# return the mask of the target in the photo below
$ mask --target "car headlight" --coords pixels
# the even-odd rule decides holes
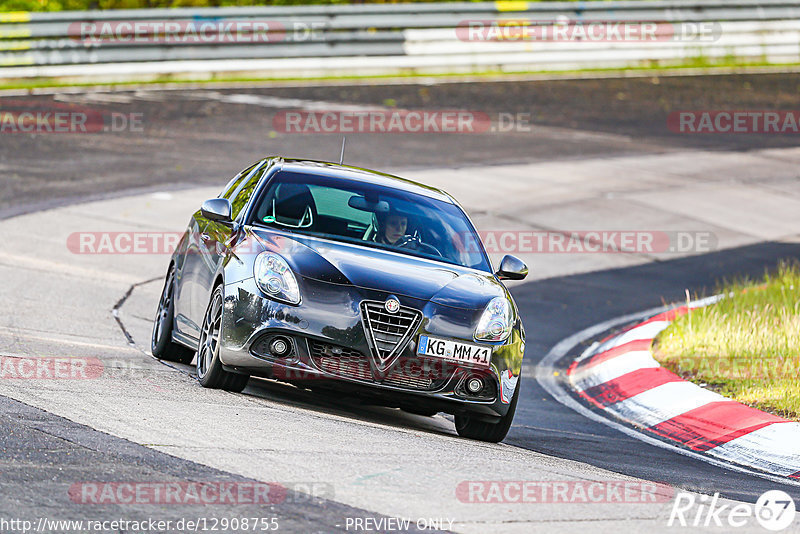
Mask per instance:
[[[256,259],[254,265],[254,274],[257,285],[268,297],[291,304],[300,304],[300,291],[295,276],[284,259],[275,253],[263,252]]]
[[[474,335],[476,340],[491,341],[496,342],[503,341],[509,337],[512,329],[512,321],[513,321],[511,304],[506,297],[495,297],[487,305],[479,321]]]

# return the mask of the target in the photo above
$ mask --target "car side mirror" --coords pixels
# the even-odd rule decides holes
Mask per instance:
[[[516,257],[511,255],[505,255],[502,260],[498,269],[495,275],[501,280],[523,280],[528,274],[528,267],[523,261]]]
[[[201,212],[204,217],[209,220],[227,224],[232,223],[232,206],[229,200],[222,198],[213,198],[202,203]]]

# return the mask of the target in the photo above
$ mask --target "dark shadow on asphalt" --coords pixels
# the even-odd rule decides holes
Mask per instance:
[[[355,396],[345,395],[337,391],[321,389],[309,390],[273,380],[252,378],[243,394],[330,415],[345,417],[355,420],[424,432],[455,435],[453,424],[439,415],[432,417],[419,416],[398,409],[374,405]]]
[[[326,388],[307,388],[267,378],[252,377],[242,394],[255,399],[262,399],[316,412],[322,414],[339,416],[359,421],[418,431],[451,435],[457,438],[451,416],[441,413],[433,417],[417,415],[398,409],[374,404],[367,399]],[[196,380],[194,360],[191,365],[170,363],[171,366]]]
[[[767,242],[707,254],[651,263],[633,267],[601,271],[534,281],[517,287],[512,291],[522,312],[527,331],[526,364],[530,370],[559,341],[585,328],[612,318],[685,299],[685,290],[702,295],[713,294],[719,280],[745,276],[752,278],[762,277],[767,269],[775,269],[780,259],[800,259],[800,244]],[[645,443],[602,424],[588,419],[555,401],[534,379],[528,378],[523,383],[516,419],[506,443],[554,456],[583,462],[608,470],[706,493],[720,492],[723,496],[754,502],[762,492],[780,487],[797,499],[800,495],[800,489],[719,467]],[[579,346],[565,360],[579,352]],[[542,254],[541,263],[547,262],[547,256]]]

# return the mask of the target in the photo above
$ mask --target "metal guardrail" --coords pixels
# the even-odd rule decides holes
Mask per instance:
[[[800,0],[661,0],[533,3],[511,0],[494,2],[467,3],[280,6],[228,8],[158,9],[39,13],[0,13],[0,73],[0,77],[56,74],[60,71],[32,68],[53,66],[114,64],[116,73],[125,73],[119,64],[129,64],[129,72],[163,71],[153,63],[215,61],[214,69],[228,70],[271,69],[282,72],[298,68],[306,70],[357,67],[379,69],[465,70],[534,68],[543,70],[678,62],[696,58],[742,58],[761,61],[800,62]],[[543,27],[594,22],[621,23],[649,22],[664,25],[715,23],[715,39],[664,38],[653,41],[582,40],[568,39],[502,39],[472,40],[464,37],[463,30],[469,21],[500,25],[521,24]]]

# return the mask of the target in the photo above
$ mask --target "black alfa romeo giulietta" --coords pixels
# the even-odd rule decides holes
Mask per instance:
[[[458,434],[495,443],[507,435],[517,404],[525,335],[517,307],[502,280],[524,279],[528,268],[517,257],[505,256],[495,273],[472,222],[454,199],[445,192],[395,176],[338,164],[273,157],[262,160],[233,177],[217,198],[206,201],[194,216],[171,258],[153,330],[152,353],[160,359],[189,364],[196,357],[197,378],[203,386],[241,392],[251,376],[276,379],[311,388],[332,388],[424,416],[442,412],[453,414]]]

